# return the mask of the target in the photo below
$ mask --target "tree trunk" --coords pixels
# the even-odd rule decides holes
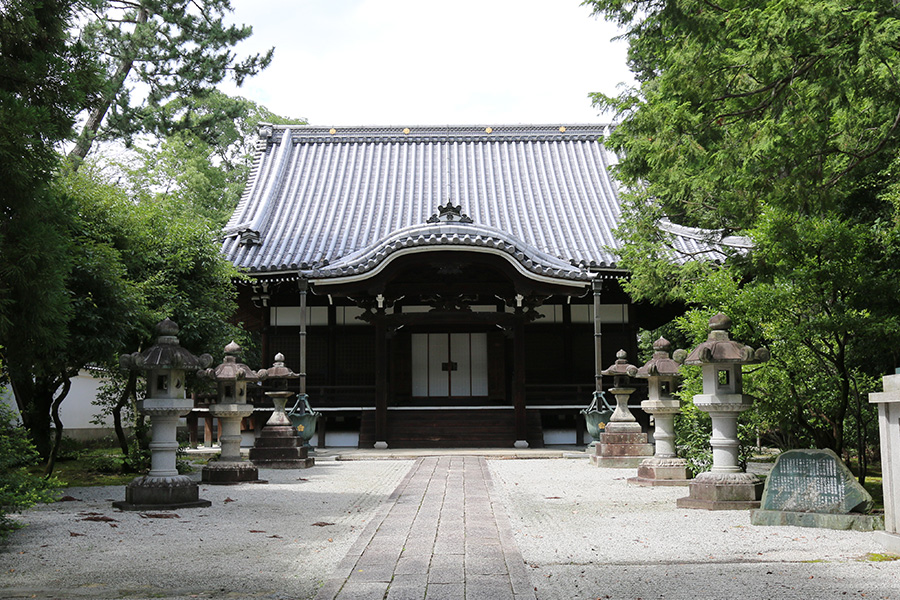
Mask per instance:
[[[32,441],[41,458],[45,460],[50,456],[52,448],[51,431],[51,418],[50,414],[57,386],[52,385],[57,380],[41,376],[35,376],[27,369],[21,371],[10,366],[9,373],[10,384],[16,397],[17,403],[24,427],[28,431]]]
[[[49,477],[52,473],[55,467],[56,459],[62,438],[64,425],[59,416],[59,407],[71,389],[71,380],[68,376],[64,376],[62,385],[62,389],[59,393],[53,400],[51,407],[51,414],[55,427],[55,434],[53,443],[44,471],[44,476]]]
[[[137,371],[129,371],[128,379],[112,411],[115,432],[121,449],[124,456],[127,457],[129,453],[128,441],[122,423],[121,412],[135,393],[137,378]]]
[[[132,47],[127,49],[123,59],[119,63],[116,71],[110,79],[109,86],[103,94],[98,104],[89,110],[89,115],[81,132],[76,140],[75,145],[68,155],[69,162],[74,170],[78,169],[94,143],[96,136],[107,113],[124,85],[132,69],[136,52]],[[149,17],[149,12],[141,6],[135,24],[135,30],[132,34],[132,40],[142,24],[146,23]]]

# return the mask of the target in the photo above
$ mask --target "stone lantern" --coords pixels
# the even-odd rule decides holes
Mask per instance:
[[[202,372],[201,376],[215,382],[217,387],[217,402],[209,407],[209,411],[212,416],[218,419],[221,426],[219,438],[222,455],[216,460],[211,461],[202,469],[202,482],[212,484],[230,484],[253,481],[258,482],[258,468],[242,458],[240,450],[241,436],[240,423],[243,418],[252,415],[253,405],[247,403],[247,383],[255,383],[259,379],[257,373],[237,360],[242,348],[233,341],[225,347],[225,356],[222,364]]]
[[[284,365],[284,354],[278,353],[275,357],[274,366],[258,371],[258,378],[268,381],[270,389],[264,393],[273,401],[274,411],[263,428],[253,447],[250,451],[250,459],[256,466],[279,469],[307,468],[314,465],[314,458],[308,456],[308,448],[304,447],[304,441],[298,434],[285,412],[285,404],[294,393],[288,389],[289,381],[298,379],[300,375],[293,372]]]
[[[648,362],[637,370],[635,377],[648,379],[648,399],[641,402],[642,409],[654,417],[655,427],[654,431],[655,449],[654,457],[643,460],[638,468],[638,476],[627,481],[639,485],[688,485],[689,479],[686,459],[677,458],[675,446],[674,418],[680,411],[680,400],[673,395],[680,382],[680,363],[669,355],[671,345],[669,341],[661,337],[653,344],[654,354]],[[679,351],[675,356],[684,360],[685,351]]]
[[[614,377],[614,386],[608,390],[616,397],[616,407],[606,426],[604,433],[600,434],[600,442],[596,447],[595,455],[591,457],[592,463],[602,467],[623,468],[637,467],[644,458],[653,455],[653,445],[648,443],[648,438],[628,407],[628,401],[635,388],[629,386],[629,378],[637,373],[637,368],[627,362],[627,354],[623,349],[617,352],[617,361],[606,370],[601,371],[601,375]]]
[[[193,406],[193,400],[185,397],[185,384],[186,374],[209,366],[213,360],[209,354],[198,357],[181,347],[177,338],[178,325],[167,318],[157,325],[157,344],[144,351],[122,356],[119,363],[123,368],[144,372],[148,382],[146,397],[138,403],[138,409],[151,419],[151,469],[148,475],[137,478],[125,487],[126,498],[124,502],[113,502],[114,507],[124,510],[161,510],[210,506],[210,501],[199,499],[199,485],[187,476],[179,475],[176,466],[176,453],[178,446],[176,431],[179,418],[189,413]]]
[[[750,398],[742,394],[742,365],[768,361],[768,351],[763,348],[757,350],[731,340],[728,332],[732,323],[729,317],[720,313],[709,319],[710,332],[707,340],[692,351],[684,361],[684,365],[700,365],[702,370],[703,394],[693,396],[694,404],[698,409],[709,413],[712,421],[712,434],[710,442],[713,454],[713,463],[710,471],[699,474],[690,484],[690,496],[677,500],[677,506],[682,508],[743,509],[758,508],[764,484],[756,475],[743,472],[738,463],[737,417],[751,406]]]

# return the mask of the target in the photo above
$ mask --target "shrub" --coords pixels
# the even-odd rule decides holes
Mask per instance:
[[[63,437],[57,450],[56,461],[76,460],[82,458],[84,446],[81,442],[69,437]]]
[[[89,468],[93,471],[104,474],[113,474],[120,473],[122,470],[123,462],[120,456],[102,455],[97,455],[89,458],[88,463]]]
[[[38,463],[39,459],[38,454],[22,426],[18,424],[15,413],[7,406],[0,401],[0,538],[4,538],[14,529],[20,526],[10,515],[28,508],[40,502],[51,502],[55,500],[55,490],[61,485],[57,480],[44,478],[30,473],[27,468]]]

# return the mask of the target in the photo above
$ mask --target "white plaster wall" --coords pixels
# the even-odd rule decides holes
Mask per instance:
[[[17,416],[19,412],[15,400],[14,396],[8,388],[0,388],[0,404],[3,404],[11,408]],[[20,423],[22,421],[19,419]]]
[[[65,429],[91,429],[99,427],[91,422],[98,410],[92,403],[95,399],[100,386],[104,380],[93,376],[87,371],[80,371],[78,376],[72,379],[72,387],[67,397],[60,406],[60,416]],[[111,428],[113,424],[111,419],[106,419],[105,427]]]
[[[67,396],[60,406],[60,415],[64,428],[64,435],[75,438],[84,438],[99,437],[111,431],[113,426],[111,419],[106,419],[105,425],[96,425],[91,422],[98,410],[92,403],[103,380],[95,377],[83,369],[72,381],[72,386]],[[18,412],[14,396],[9,388],[0,389],[0,401],[11,406]]]

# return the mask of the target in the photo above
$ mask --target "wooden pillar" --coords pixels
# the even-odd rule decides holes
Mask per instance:
[[[605,367],[603,365],[602,350],[601,305],[602,280],[595,278],[592,282],[594,315],[593,317],[594,325],[595,374],[595,392],[602,392],[602,377],[601,373]]]
[[[516,448],[528,448],[527,435],[526,400],[525,395],[525,354],[524,331],[524,316],[516,320],[514,328],[513,344],[514,364],[512,387],[515,417],[516,440],[514,444]]]
[[[213,417],[208,413],[204,413],[204,447],[212,447],[213,443]]]
[[[308,279],[302,278],[298,281],[300,310],[300,330],[299,334],[300,338],[299,374],[299,393],[306,396],[307,390],[307,330],[308,314],[307,305]]]
[[[319,419],[317,426],[318,447],[324,449],[326,446],[326,439],[328,419],[327,416],[328,413],[324,413]]]
[[[375,323],[376,368],[375,387],[376,400],[375,421],[375,447],[380,449],[387,448],[387,421],[388,389],[388,342],[386,325],[383,318],[376,318]]]
[[[192,448],[198,448],[198,414],[192,410],[187,416],[186,418],[189,436],[189,446]]]
[[[327,373],[326,380],[328,385],[334,387],[337,381],[336,373],[337,355],[337,309],[331,302],[328,307],[327,352]]]

